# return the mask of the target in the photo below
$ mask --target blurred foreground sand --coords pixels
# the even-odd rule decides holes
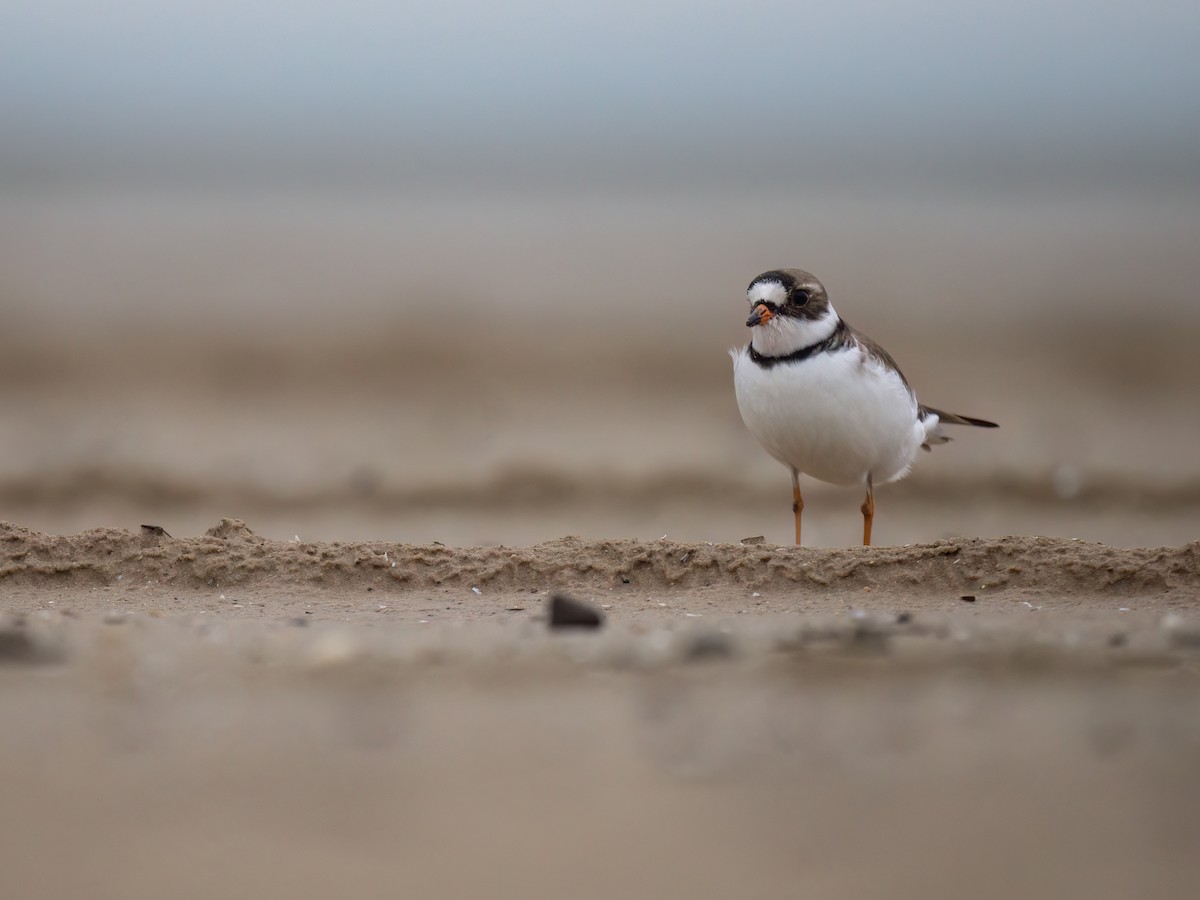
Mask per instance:
[[[1200,800],[1200,544],[1169,551],[1123,551],[1080,542],[1022,539],[835,551],[756,546],[563,540],[525,550],[270,542],[229,521],[199,539],[178,540],[105,529],[63,539],[4,525],[0,542],[0,769],[8,773],[0,816],[0,866],[9,896],[208,897],[217,892],[265,897],[391,896],[796,897],[1185,897],[1200,876],[1193,811]],[[553,588],[603,606],[609,622],[599,632],[549,633],[540,610]]]

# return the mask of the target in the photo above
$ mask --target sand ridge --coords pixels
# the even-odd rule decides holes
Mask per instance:
[[[266,583],[423,589],[466,585],[509,591],[551,587],[620,588],[783,588],[803,596],[886,588],[894,596],[1007,591],[1019,596],[1053,593],[1111,597],[1193,595],[1200,587],[1200,541],[1176,548],[1122,549],[1086,542],[1045,537],[963,538],[909,546],[821,550],[762,544],[685,544],[668,541],[605,540],[588,542],[571,536],[529,547],[475,547],[419,546],[376,542],[328,543],[285,542],[263,539],[239,520],[225,519],[199,537],[181,538],[109,528],[56,537],[6,523],[0,524],[0,580],[25,585],[108,585],[124,579],[195,588]]]

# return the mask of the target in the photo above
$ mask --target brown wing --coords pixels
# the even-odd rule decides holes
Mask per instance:
[[[891,355],[883,347],[861,332],[847,325],[848,339],[856,343],[871,357],[881,363],[894,369],[910,393],[914,393],[911,386]],[[994,422],[947,412],[921,404],[918,408],[921,419],[927,418],[930,414],[937,415],[940,423],[990,428],[999,427]]]
[[[851,326],[847,326],[850,340],[862,348],[867,355],[886,366],[895,370],[910,394],[915,396],[911,386],[894,359],[883,347],[866,335]]]

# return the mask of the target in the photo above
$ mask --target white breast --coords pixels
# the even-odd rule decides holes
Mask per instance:
[[[763,368],[750,359],[747,348],[733,352],[736,401],[746,426],[775,459],[803,473],[833,484],[862,484],[869,474],[877,485],[906,475],[923,441],[925,428],[918,420],[917,402],[898,375],[858,348],[853,346],[831,352],[820,352],[805,360]]]

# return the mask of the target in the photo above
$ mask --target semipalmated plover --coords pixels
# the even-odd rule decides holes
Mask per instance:
[[[746,294],[752,311],[745,323],[754,330],[748,345],[732,351],[736,400],[745,424],[771,456],[788,466],[792,475],[796,544],[800,544],[802,500],[799,481],[800,473],[837,485],[865,485],[866,496],[861,508],[864,520],[863,545],[870,545],[874,511],[873,486],[902,478],[910,470],[919,449],[950,441],[940,428],[944,423],[994,428],[994,422],[948,413],[921,404],[891,356],[879,345],[844,322],[832,306],[821,282],[809,273],[795,268],[765,272],[752,281]]]

